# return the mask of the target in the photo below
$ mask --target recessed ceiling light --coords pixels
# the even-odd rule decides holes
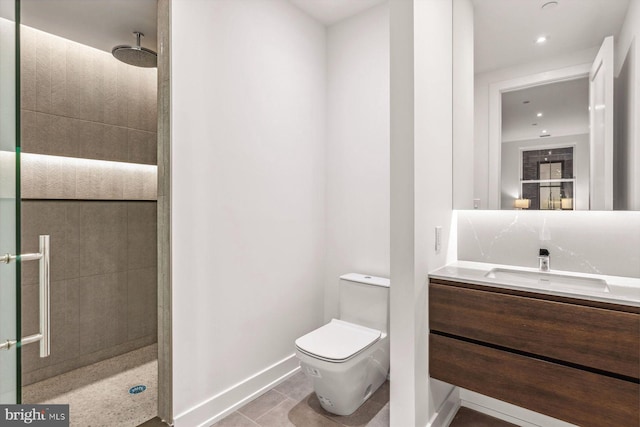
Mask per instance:
[[[543,113],[542,112],[538,112],[537,115],[537,117],[542,117],[543,115]]]
[[[538,44],[544,44],[548,39],[548,37],[546,36],[540,36],[536,39],[535,43]]]
[[[524,102],[523,100],[523,104],[528,104],[531,102],[529,100],[525,100]]]
[[[549,10],[553,9],[558,6],[558,1],[549,1],[545,3],[541,6],[542,11],[543,10]]]
[[[544,134],[548,133],[548,131],[546,130],[542,130],[543,135]]]
[[[532,126],[536,126],[539,124],[536,123],[532,123]]]

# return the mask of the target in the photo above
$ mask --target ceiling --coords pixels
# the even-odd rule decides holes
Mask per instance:
[[[599,46],[605,37],[611,35],[617,36],[623,23],[630,0],[557,0],[557,7],[541,9],[543,5],[551,0],[472,0],[474,5],[475,73],[479,73],[524,63],[538,61],[555,56]],[[540,46],[534,41],[541,35],[546,35],[549,40]]]
[[[135,45],[134,31],[139,31],[145,34],[141,46],[157,51],[157,0],[21,0],[21,24],[34,28],[105,51],[110,52],[114,46],[123,44],[130,45]]]
[[[387,0],[288,0],[292,3],[312,17],[323,24],[329,26],[337,22],[359,13],[374,6],[385,2]]]
[[[583,134],[589,133],[589,88],[588,77],[544,85],[503,93],[502,98],[502,142],[535,139],[545,139],[540,137],[545,129],[550,136],[561,136]],[[537,117],[537,113],[542,113],[543,117]]]
[[[145,34],[141,46],[157,51],[156,0],[21,0],[21,23],[34,28],[108,52],[116,45],[124,44],[135,45],[134,31],[139,31]],[[382,3],[387,0],[288,0],[293,4],[324,25],[330,25]]]
[[[549,10],[540,7],[549,0],[473,0],[475,13],[475,73],[542,59],[565,53],[599,46],[606,35],[617,35],[622,23],[630,0],[558,0],[558,6]],[[156,0],[21,0],[21,22],[26,25],[106,51],[119,44],[133,44],[135,40],[131,33],[138,30],[144,33],[143,46],[156,51]],[[386,0],[288,0],[324,25],[331,25],[381,3]],[[544,46],[535,45],[534,41],[541,34],[547,35],[550,39]]]

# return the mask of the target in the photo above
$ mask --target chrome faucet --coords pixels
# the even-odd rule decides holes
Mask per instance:
[[[546,249],[541,248],[539,251],[539,257],[538,255],[539,265],[539,270],[542,271],[546,271],[544,272],[550,271],[550,254],[548,250]]]

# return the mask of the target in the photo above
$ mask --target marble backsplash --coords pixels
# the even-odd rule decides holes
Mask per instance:
[[[549,212],[537,211],[457,211],[458,253],[458,260],[496,263],[527,267],[537,267],[538,263],[537,255],[540,248],[546,248],[551,252],[551,270],[560,270],[632,277],[640,277],[640,212],[631,212],[577,211],[573,212],[553,211]]]

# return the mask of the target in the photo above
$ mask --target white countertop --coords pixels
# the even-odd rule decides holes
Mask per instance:
[[[486,277],[492,269],[499,269],[538,273],[539,269],[506,265],[465,261],[458,261],[429,273],[429,278],[436,278],[445,280],[458,281],[481,285],[560,296],[640,307],[640,278],[635,278],[571,272],[566,271],[552,270],[548,273],[558,275],[582,278],[600,279],[607,282],[607,290],[578,289],[564,288],[560,286],[549,286],[542,283],[538,285],[524,284],[517,284],[510,280]]]

